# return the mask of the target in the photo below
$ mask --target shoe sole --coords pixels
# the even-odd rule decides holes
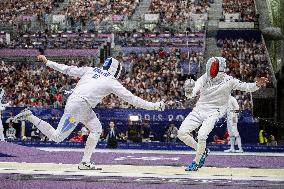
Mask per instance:
[[[84,169],[83,167],[83,169],[78,167],[79,170],[102,170],[102,168],[88,168]]]
[[[196,170],[186,170],[185,168],[185,171],[189,172],[198,171],[198,167]]]

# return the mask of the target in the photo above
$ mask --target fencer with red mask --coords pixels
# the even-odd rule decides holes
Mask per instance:
[[[253,92],[257,90],[262,86],[266,86],[268,79],[262,77],[256,79],[256,82],[252,83],[246,83],[226,74],[226,59],[222,57],[212,57],[207,62],[206,67],[206,71],[196,82],[190,79],[185,82],[184,88],[186,97],[191,98],[195,97],[199,98],[195,106],[190,114],[185,119],[182,123],[179,129],[178,134],[179,139],[192,148],[197,151],[193,162],[186,166],[186,171],[196,171],[204,165],[206,157],[208,156],[209,150],[206,146],[206,141],[216,122],[225,115],[228,108],[228,103],[232,90],[237,90],[249,92]],[[199,127],[197,141],[192,137],[191,132],[197,129]]]

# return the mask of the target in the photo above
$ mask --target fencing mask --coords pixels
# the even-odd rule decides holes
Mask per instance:
[[[103,70],[106,70],[117,79],[118,79],[121,73],[122,67],[118,60],[115,59],[111,57],[109,58],[107,58],[104,62],[103,66]]]

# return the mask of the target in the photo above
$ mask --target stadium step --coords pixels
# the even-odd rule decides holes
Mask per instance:
[[[145,14],[149,11],[150,1],[151,0],[142,0],[139,4],[137,8],[136,9],[135,13],[132,15],[131,20],[134,20],[143,19]]]

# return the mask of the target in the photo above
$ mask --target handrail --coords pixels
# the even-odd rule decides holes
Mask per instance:
[[[264,43],[265,49],[265,54],[267,58],[267,59],[270,69],[273,82],[273,85],[275,89],[277,86],[277,81],[275,75],[275,74],[272,63],[270,59],[270,58],[265,42],[262,34],[261,33],[261,38],[263,45]]]

